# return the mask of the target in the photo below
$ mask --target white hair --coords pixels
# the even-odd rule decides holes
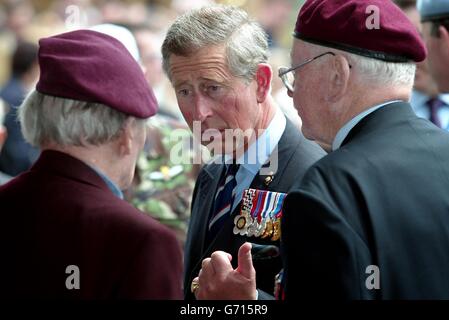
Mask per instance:
[[[317,55],[327,51],[335,52],[346,57],[353,68],[354,72],[357,72],[361,79],[367,84],[371,86],[399,86],[412,88],[414,83],[416,68],[416,64],[412,62],[404,63],[388,62],[355,54],[348,52],[318,45],[307,43],[307,44],[312,50],[313,54]]]
[[[416,63],[406,63],[388,62],[362,56],[349,53],[347,55],[352,63],[355,65],[355,70],[360,74],[361,78],[366,80],[368,84],[376,84],[386,86],[404,86],[412,88],[414,81],[416,69]]]
[[[132,117],[99,103],[86,102],[47,95],[40,93],[34,89],[26,98],[20,107],[18,116],[21,124],[21,129],[24,137],[31,145],[39,147],[47,144],[52,143],[62,146],[75,146],[98,145],[107,143],[114,140],[120,133],[127,119]]]

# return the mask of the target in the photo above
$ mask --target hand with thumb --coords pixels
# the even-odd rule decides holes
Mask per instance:
[[[208,258],[203,261],[202,268],[198,276],[199,286],[195,293],[196,298],[200,300],[204,299],[221,300],[254,300],[257,298],[256,279],[256,273],[252,261],[251,249],[252,247],[250,243],[245,243],[239,248],[238,257],[238,267],[233,269],[231,263],[232,257],[227,253],[220,251],[215,252]]]

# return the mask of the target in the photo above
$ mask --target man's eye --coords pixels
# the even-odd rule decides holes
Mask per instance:
[[[209,85],[207,88],[207,92],[210,94],[217,94],[221,92],[222,87],[218,85]]]
[[[178,91],[178,95],[183,96],[188,96],[189,92],[189,90],[187,89],[182,89]]]

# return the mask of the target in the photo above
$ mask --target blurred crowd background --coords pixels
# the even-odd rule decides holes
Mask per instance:
[[[39,69],[37,61],[38,39],[64,32],[106,24],[124,27],[130,31],[137,41],[139,60],[145,71],[148,82],[152,87],[160,104],[160,113],[149,120],[148,127],[149,135],[143,152],[138,162],[133,187],[125,192],[126,198],[138,208],[173,228],[177,233],[181,242],[184,241],[189,217],[191,196],[195,180],[201,166],[186,158],[181,164],[173,162],[170,156],[174,143],[170,136],[174,129],[185,129],[180,131],[188,143],[187,149],[192,151],[184,156],[195,157],[191,142],[191,135],[177,107],[176,98],[169,82],[162,70],[162,61],[160,49],[166,31],[177,16],[190,9],[213,3],[229,4],[241,7],[248,11],[252,18],[260,23],[268,34],[271,51],[270,62],[274,68],[273,93],[281,107],[290,119],[300,126],[300,121],[282,84],[276,75],[278,66],[290,64],[289,57],[292,32],[297,13],[303,1],[285,0],[111,0],[0,0],[0,129],[0,184],[5,181],[29,169],[38,156],[39,151],[24,141],[16,117],[17,109],[28,92],[33,89],[39,76]]]

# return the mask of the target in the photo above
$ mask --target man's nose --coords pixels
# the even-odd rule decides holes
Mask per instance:
[[[200,95],[195,96],[195,108],[194,112],[195,120],[201,121],[202,122],[212,115],[213,114],[212,109],[211,102],[207,101],[207,99],[206,99]]]

